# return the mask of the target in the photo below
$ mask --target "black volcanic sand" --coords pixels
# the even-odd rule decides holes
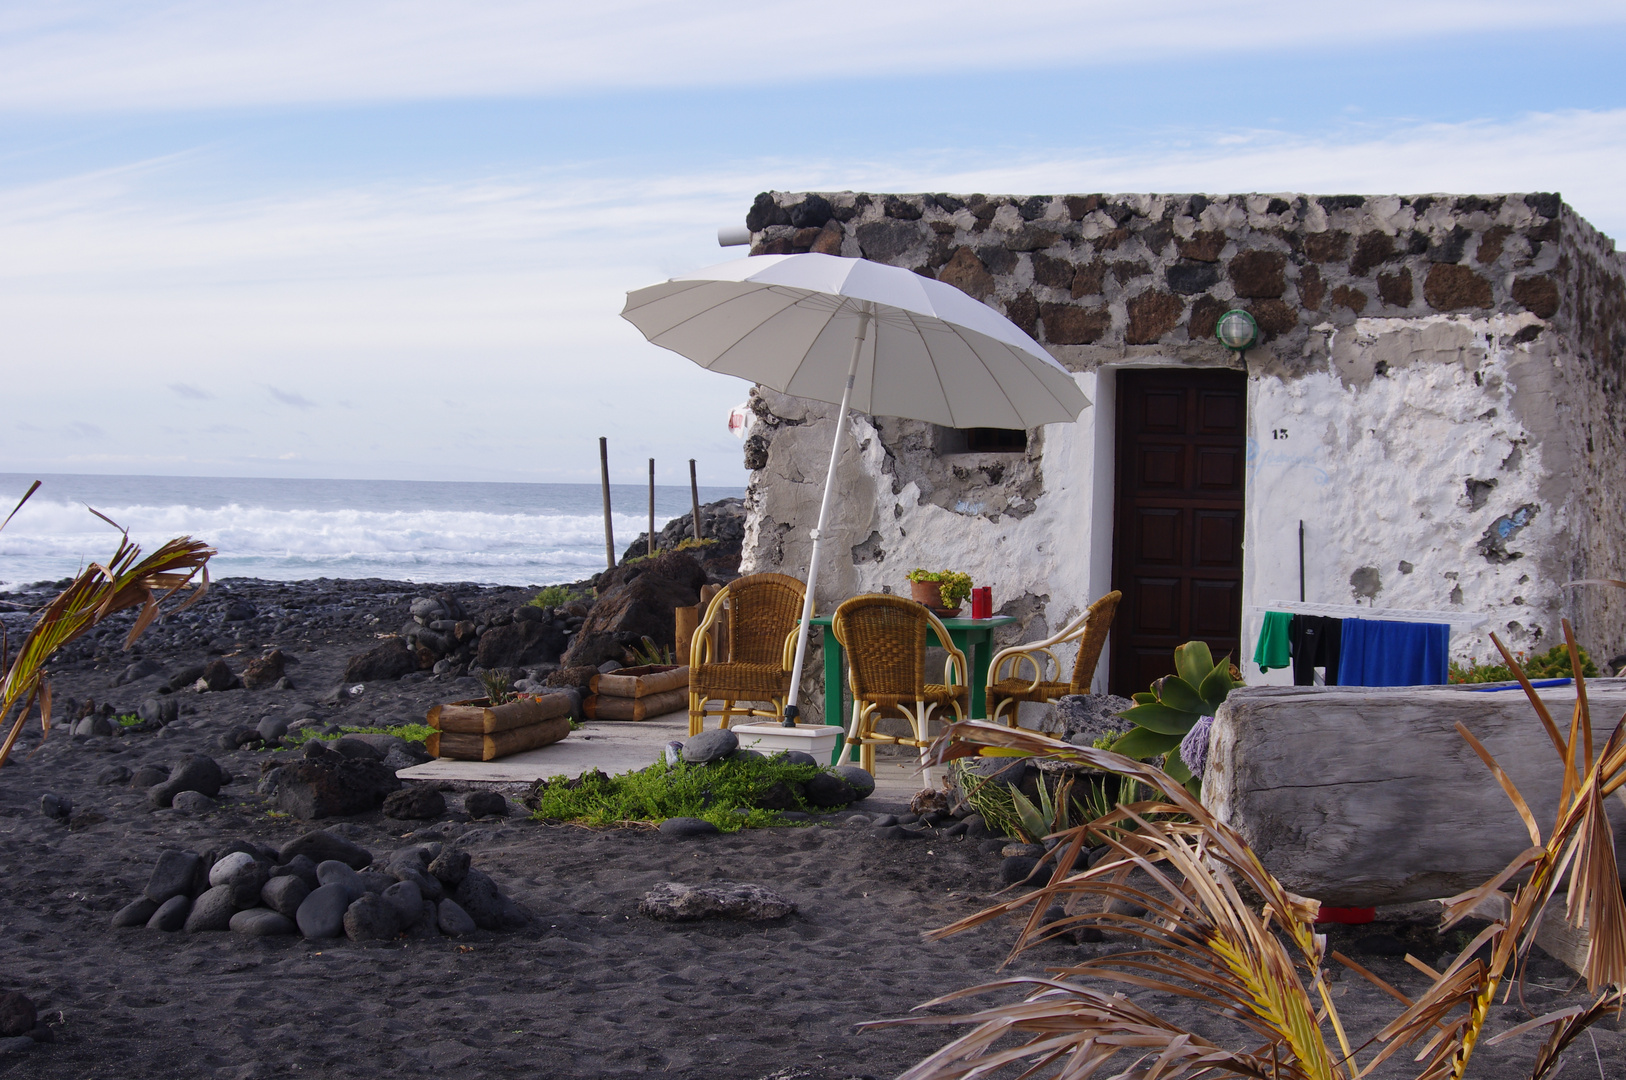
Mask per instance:
[[[473,682],[410,678],[322,705],[349,657],[399,625],[421,587],[388,582],[229,583],[196,609],[145,637],[135,652],[174,666],[241,651],[234,667],[274,643],[300,662],[288,669],[296,690],[180,692],[181,720],[161,733],[72,740],[59,728],[36,754],[37,724],[0,777],[0,991],[19,990],[35,1000],[56,1041],[0,1060],[0,1076],[33,1078],[334,1076],[541,1077],[831,1078],[896,1075],[947,1041],[949,1028],[853,1030],[858,1021],[900,1015],[932,995],[994,978],[1015,928],[995,925],[942,942],[924,943],[919,934],[976,910],[997,892],[1000,856],[974,840],[892,840],[841,813],[824,825],[675,840],[646,828],[597,831],[512,818],[470,821],[453,792],[448,813],[433,823],[396,822],[375,814],[324,824],[380,856],[427,839],[458,845],[534,916],[529,931],[368,945],[110,928],[111,915],[140,893],[161,848],[213,849],[239,837],[277,846],[314,826],[271,816],[252,786],[263,754],[219,749],[219,734],[267,715],[372,724],[419,720],[429,704],[478,692]],[[637,914],[638,901],[655,882],[756,881],[797,902],[800,912],[776,923],[659,924]],[[150,807],[144,791],[94,782],[109,765],[169,764],[185,752],[207,752],[237,777],[217,811],[195,816]],[[1406,950],[1436,965],[1449,946],[1420,915],[1360,927],[1332,929],[1332,944],[1414,993],[1424,981],[1401,961]],[[133,709],[163,675],[115,688],[114,679],[134,657],[103,640],[54,665],[57,694]],[[1626,1076],[1626,1039],[1607,1021],[1573,1044],[1560,1071],[1565,1079]],[[1394,1002],[1349,973],[1335,987],[1345,1023],[1368,1035],[1395,1014]],[[1545,1011],[1582,1001],[1568,970],[1538,954],[1523,996],[1531,1009]],[[1525,1077],[1538,1036],[1477,1050],[1470,1077]],[[1127,945],[1046,943],[1012,968],[1025,974]],[[510,607],[526,598],[524,590],[457,588],[470,612]],[[67,794],[76,806],[71,824],[47,819],[38,808],[43,792]],[[1171,994],[1138,993],[1137,1001],[1175,1020],[1194,1013]],[[261,612],[249,622],[224,623],[219,605],[246,596]],[[1493,1031],[1524,1019],[1517,996],[1494,1013]],[[1404,1058],[1379,1075],[1413,1076]]]

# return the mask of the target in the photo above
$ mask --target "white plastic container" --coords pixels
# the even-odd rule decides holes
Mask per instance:
[[[781,751],[799,750],[811,755],[822,764],[830,762],[843,731],[841,727],[828,725],[798,724],[791,729],[775,722],[731,726],[742,747],[749,748],[770,756]]]

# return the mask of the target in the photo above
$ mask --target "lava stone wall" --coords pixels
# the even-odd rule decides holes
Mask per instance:
[[[1251,312],[1276,357],[1302,354],[1317,325],[1345,326],[1362,317],[1413,317],[1436,313],[1531,312],[1544,321],[1558,314],[1562,297],[1574,296],[1575,318],[1621,328],[1618,311],[1605,314],[1597,298],[1611,278],[1619,287],[1620,264],[1597,261],[1586,278],[1588,300],[1564,278],[1580,269],[1563,251],[1565,219],[1591,232],[1554,194],[1483,196],[1126,195],[994,196],[763,193],[747,215],[754,255],[816,251],[895,264],[950,283],[996,308],[1059,356],[1082,358],[1077,346],[1161,349],[1193,344],[1211,352],[1218,315],[1236,306]]]

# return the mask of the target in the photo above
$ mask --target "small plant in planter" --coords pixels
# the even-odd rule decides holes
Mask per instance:
[[[970,594],[973,587],[973,581],[968,574],[952,570],[930,571],[916,567],[905,576],[911,584],[914,599],[935,609],[957,610]]]

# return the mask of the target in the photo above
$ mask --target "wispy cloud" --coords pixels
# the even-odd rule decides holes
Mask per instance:
[[[214,395],[195,386],[185,383],[178,382],[168,384],[168,388],[179,397],[190,400],[197,400],[201,401],[214,400]]]
[[[137,405],[171,417],[176,432],[144,450],[256,471],[298,444],[301,469],[334,475],[590,480],[596,476],[596,436],[616,434],[595,402],[610,396],[658,442],[725,482],[739,474],[739,446],[723,428],[727,409],[744,397],[744,383],[701,370],[647,343],[617,315],[627,290],[742,253],[715,247],[714,226],[739,222],[757,190],[782,189],[1036,193],[1110,191],[1501,192],[1557,189],[1598,227],[1618,237],[1626,233],[1626,111],[1555,113],[1461,124],[1353,125],[1315,136],[1270,130],[1228,131],[1140,146],[1053,147],[1021,156],[945,147],[938,153],[844,162],[811,156],[738,161],[725,168],[653,176],[600,166],[330,187],[246,199],[227,189],[200,198],[188,156],[138,175],[0,189],[0,314],[17,375],[9,387],[19,415],[49,415],[49,403],[90,391],[108,416]],[[0,455],[61,463],[119,454],[126,435],[1,430]],[[210,372],[202,390],[225,402],[261,401],[268,407],[231,409],[229,431],[197,429],[187,381],[153,391],[130,390],[128,374],[142,369]],[[340,402],[354,403],[342,424],[316,422]],[[410,432],[410,453],[379,453],[398,444]]]
[[[317,407],[316,403],[310,400],[300,393],[293,391],[288,391],[275,387],[267,386],[267,391],[276,401],[289,406],[304,409],[308,409]]]
[[[1153,6],[1136,0],[1010,0],[994,14],[981,0],[830,0],[813,11],[798,0],[714,0],[704,5],[648,0],[519,2],[515,0],[469,0],[450,6],[419,0],[360,0],[338,5],[311,0],[110,4],[81,1],[10,12],[0,25],[0,108],[116,110],[545,94],[642,87],[745,84],[932,72],[1110,64],[1159,57],[1206,54],[1220,67],[1233,52],[1251,56],[1274,49],[1392,40],[1398,29],[1415,42],[1438,36],[1458,43],[1464,33],[1622,24],[1626,11],[1609,0],[1554,0],[1538,6],[1512,0],[1368,0],[1356,10],[1340,5],[1250,0],[1219,6],[1199,0],[1169,0]]]

